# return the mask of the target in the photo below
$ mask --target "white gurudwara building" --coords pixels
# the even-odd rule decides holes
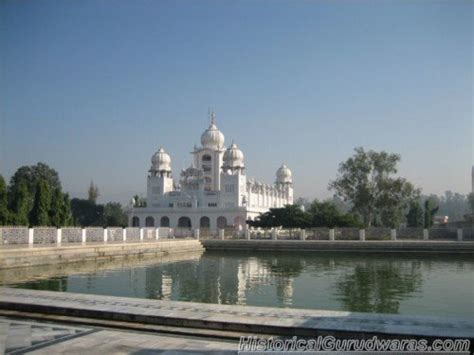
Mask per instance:
[[[232,227],[238,230],[245,228],[247,220],[252,219],[274,207],[282,207],[293,202],[293,190],[292,171],[283,164],[276,172],[276,181],[271,185],[258,182],[246,175],[243,152],[233,142],[227,149],[224,145],[224,135],[216,126],[215,115],[211,113],[211,123],[201,136],[201,147],[195,146],[192,152],[193,161],[190,167],[181,171],[178,183],[173,180],[170,155],[161,147],[151,158],[151,167],[148,173],[147,186],[146,207],[133,208],[129,213],[129,225],[143,227],[162,227],[217,230]]]

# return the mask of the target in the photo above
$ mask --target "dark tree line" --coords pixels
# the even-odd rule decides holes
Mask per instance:
[[[68,194],[62,191],[61,183],[57,172],[44,163],[39,163],[33,166],[21,166],[10,179],[10,185],[6,184],[4,179],[0,174],[0,225],[27,226],[53,226],[57,227],[74,225],[79,226],[127,226],[127,218],[120,204],[112,202],[103,205],[95,203],[100,193],[98,189],[91,181],[88,199],[70,199]]]
[[[303,206],[295,204],[286,206],[281,208],[272,208],[267,212],[262,214],[255,219],[247,221],[247,224],[252,227],[268,228],[277,227],[281,227],[289,229],[302,228],[308,228],[327,227],[331,228],[338,227],[356,227],[360,226],[360,222],[355,215],[341,211],[335,203],[331,201],[322,201],[314,200],[309,206],[308,210],[305,212]]]
[[[432,226],[436,214],[446,215],[450,216],[450,220],[462,220],[470,207],[474,214],[474,195],[465,196],[448,191],[441,198],[435,195],[421,196],[421,189],[417,188],[403,177],[396,176],[401,157],[397,154],[393,154],[385,152],[367,151],[360,147],[355,149],[354,154],[345,161],[340,164],[338,177],[329,184],[329,188],[336,193],[332,199],[323,202],[315,201],[311,203],[307,200],[300,198],[295,205],[278,208],[274,208],[258,217],[255,221],[248,221],[249,226],[262,227],[305,228],[316,227],[347,227],[351,226],[396,228],[403,224],[412,227],[423,227],[428,228]],[[296,207],[303,205],[304,209]]]
[[[18,169],[12,177],[8,186],[2,176],[0,176],[0,225],[37,226],[66,226],[71,225],[73,221],[70,208],[70,201],[67,193],[63,193],[60,181],[56,171],[43,163],[38,163],[37,165],[31,166],[24,166]]]

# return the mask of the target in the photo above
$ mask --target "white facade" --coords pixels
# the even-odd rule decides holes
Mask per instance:
[[[173,180],[170,157],[162,147],[152,156],[150,168],[147,179],[147,207],[133,208],[129,214],[129,225],[147,227],[194,228],[220,229],[228,227],[244,228],[246,220],[254,218],[272,207],[282,207],[293,202],[293,183],[291,170],[283,164],[276,172],[276,182],[270,185],[258,182],[246,176],[244,161],[244,155],[234,142],[226,149],[224,145],[224,135],[217,128],[214,114],[212,114],[210,127],[201,135],[201,147],[194,147],[192,166],[181,171],[178,183]]]

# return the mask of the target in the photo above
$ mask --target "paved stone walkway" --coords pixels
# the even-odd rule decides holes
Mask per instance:
[[[129,331],[114,330],[101,328],[94,328],[74,327],[51,323],[30,321],[20,321],[3,317],[0,317],[0,354],[101,354],[134,354],[138,355],[153,354],[202,354],[211,352],[215,354],[237,354],[237,342],[231,341],[223,341],[185,336],[177,336]]]
[[[334,334],[340,332],[362,334],[377,334],[442,337],[474,338],[474,320],[440,317],[409,316],[331,311],[220,305],[187,302],[165,301],[118,297],[4,288],[0,288],[0,308],[28,312],[33,312],[116,320],[182,327],[191,327],[287,335],[290,328],[295,335],[308,335],[320,331],[325,331]]]
[[[79,335],[86,334],[92,330],[80,327],[73,327],[43,323],[21,321],[0,317],[0,353],[15,353],[22,352],[59,341],[63,341]]]

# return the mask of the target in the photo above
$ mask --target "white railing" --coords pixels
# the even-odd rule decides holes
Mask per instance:
[[[474,241],[474,228],[470,227],[460,228],[441,227],[428,229],[418,228],[401,228],[397,229],[377,228],[360,229],[356,228],[330,228],[293,229],[271,228],[266,229],[258,228],[248,228],[241,230],[236,230],[231,227],[223,229],[211,229],[207,228],[197,229],[186,228],[150,227],[141,228],[135,227],[110,227],[106,228],[96,227],[85,228],[73,227],[56,228],[52,227],[41,227],[31,228],[19,226],[20,227],[0,227],[0,245],[56,245],[102,243],[125,243],[148,242],[165,239],[209,239],[232,240],[300,240],[356,241],[385,240],[455,240],[459,241],[468,240]]]

